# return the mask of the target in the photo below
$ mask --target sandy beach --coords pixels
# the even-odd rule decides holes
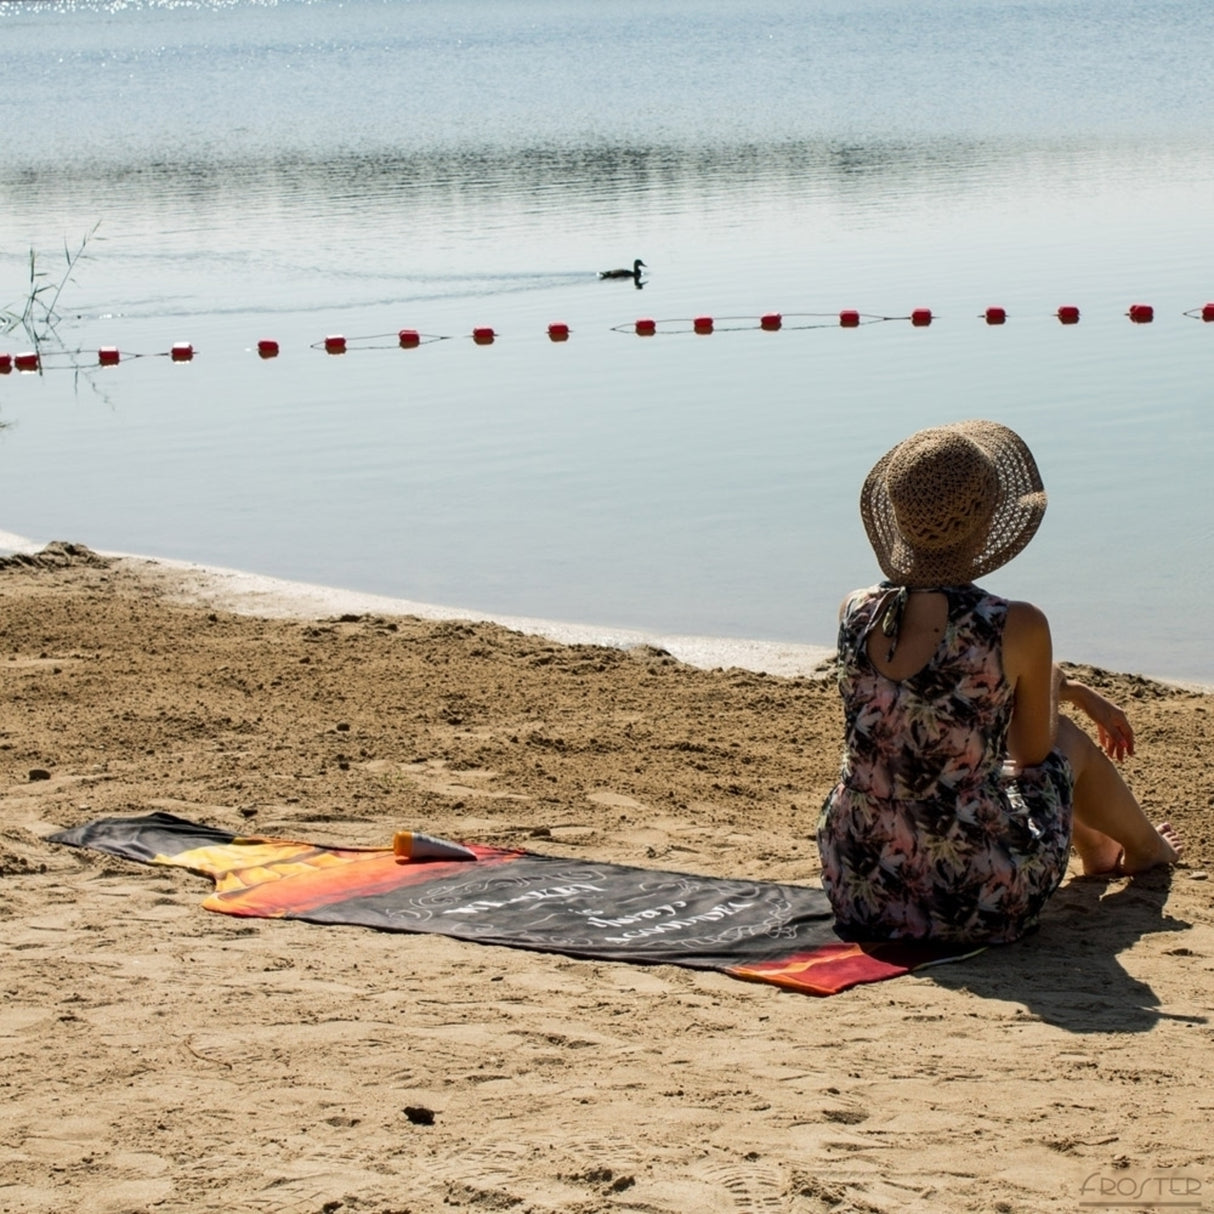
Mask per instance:
[[[0,1036],[0,1213],[235,1211],[370,1214],[456,1210],[709,1212],[992,1211],[1010,1214],[1104,1208],[1214,1208],[1214,908],[1210,694],[1085,667],[1084,676],[1126,705],[1139,740],[1125,773],[1149,813],[1183,831],[1190,849],[1181,868],[1133,879],[1070,878],[1029,940],[950,965],[819,999],[691,970],[591,962],[444,939],[209,914],[198,907],[208,883],[184,871],[147,867],[45,842],[51,832],[99,817],[163,810],[237,832],[381,846],[398,830],[665,869],[815,884],[817,811],[836,774],[842,716],[830,678],[696,667],[657,647],[569,644],[484,622],[358,612],[241,614],[176,568],[61,548],[0,563],[0,915],[3,919]]]

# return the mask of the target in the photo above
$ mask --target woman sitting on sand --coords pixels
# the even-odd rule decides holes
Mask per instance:
[[[1131,874],[1178,861],[1182,844],[1170,825],[1152,826],[1111,761],[1133,753],[1133,732],[1122,710],[1091,688],[1065,676],[1053,662],[1049,623],[1037,607],[996,597],[972,583],[1010,560],[1033,538],[1045,510],[1046,498],[1032,453],[1014,432],[994,422],[973,421],[919,431],[887,453],[868,474],[860,498],[865,528],[887,582],[848,595],[840,611],[839,681],[847,718],[842,775],[826,802],[817,828],[824,883],[836,915],[836,930],[847,939],[916,938],[989,942],[1011,942],[1030,930],[1066,872],[1072,841],[1088,874]],[[1058,711],[1059,701],[1073,706],[1094,722],[1100,744]]]

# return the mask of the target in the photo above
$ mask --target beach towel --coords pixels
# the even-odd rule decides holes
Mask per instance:
[[[478,845],[451,845],[427,836],[412,836],[424,844],[411,849],[347,847],[268,837],[245,837],[162,812],[140,817],[102,819],[50,836],[52,842],[93,849],[139,862],[183,867],[213,880],[215,889],[201,904],[208,910],[238,916],[297,919],[317,924],[359,925],[388,932],[435,933],[479,943],[556,953],[587,959],[708,969],[809,994],[826,995],[981,951],[972,947],[915,942],[846,943],[833,934],[831,909],[823,890],[814,887],[657,870]],[[465,855],[470,859],[418,859],[425,853]]]

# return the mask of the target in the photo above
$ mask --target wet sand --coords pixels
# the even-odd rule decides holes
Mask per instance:
[[[1062,1211],[1127,1193],[1214,1203],[1209,1126],[1214,1110],[1214,911],[1210,695],[1107,672],[1084,672],[1127,706],[1140,743],[1125,772],[1150,814],[1176,823],[1190,843],[1185,867],[1132,880],[1069,880],[1032,938],[974,959],[820,1000],[700,972],[587,962],[446,940],[211,915],[199,909],[203,880],[45,843],[46,834],[93,818],[162,809],[236,831],[381,845],[398,829],[656,867],[814,883],[813,823],[838,764],[840,712],[830,680],[691,666],[652,646],[569,645],[484,622],[358,612],[240,614],[177,568],[80,552],[8,564],[0,572],[0,900],[3,1002],[0,1006],[0,1211],[628,1211]]]

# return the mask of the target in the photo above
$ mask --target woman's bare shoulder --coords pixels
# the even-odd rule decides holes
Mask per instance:
[[[1034,604],[1022,601],[1009,601],[1003,640],[1005,666],[1020,669],[1038,660],[1052,663],[1052,644],[1048,620],[1044,612]]]
[[[1027,636],[1031,635],[1044,629],[1048,634],[1049,624],[1045,613],[1033,603],[1013,600],[1008,602],[1007,623],[1006,627]]]

